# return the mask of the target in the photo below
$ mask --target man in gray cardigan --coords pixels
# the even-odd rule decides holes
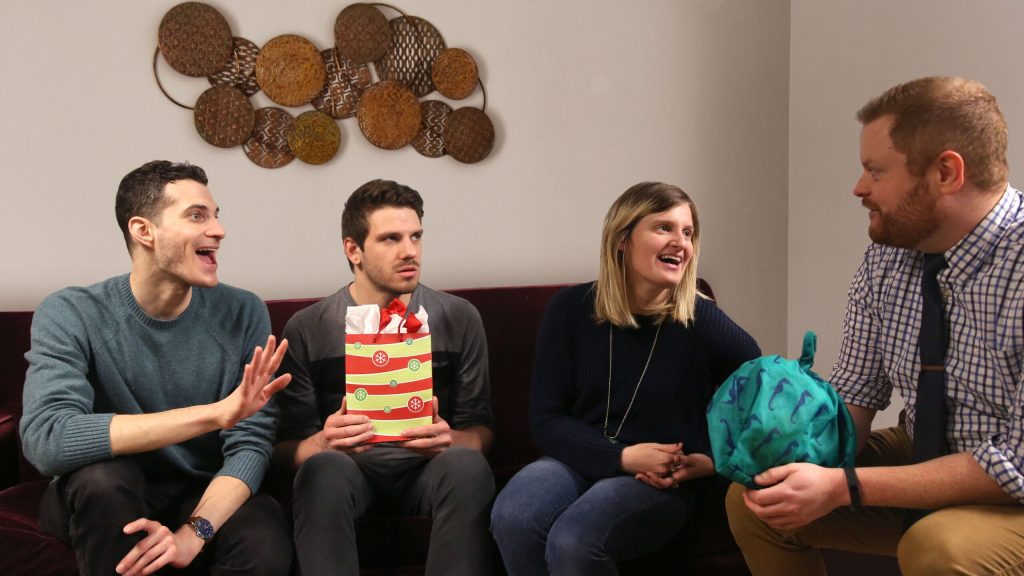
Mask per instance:
[[[490,404],[486,340],[478,311],[466,300],[419,285],[423,203],[417,191],[390,181],[375,180],[362,185],[346,202],[342,219],[344,250],[356,280],[320,302],[293,315],[283,332],[291,343],[281,368],[294,376],[294,382],[280,395],[281,419],[274,459],[286,470],[296,471],[293,501],[297,558],[303,573],[355,576],[359,573],[354,522],[372,508],[404,514],[433,516],[426,575],[457,574],[476,576],[490,574],[488,518],[495,483],[484,454],[491,444],[493,420]],[[367,444],[374,434],[373,425],[365,415],[348,414],[345,399],[345,317],[348,306],[367,305],[387,306],[397,298],[412,311],[427,310],[431,335],[434,396],[433,423],[403,431],[407,441]]]

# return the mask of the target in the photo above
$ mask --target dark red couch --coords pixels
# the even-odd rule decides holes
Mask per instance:
[[[0,445],[0,575],[76,575],[77,571],[72,550],[38,531],[36,516],[38,501],[47,482],[20,455],[20,446],[16,435],[26,363],[23,354],[28,350],[31,312],[0,312]],[[528,436],[526,417],[534,337],[547,302],[559,286],[538,286],[460,290],[450,291],[472,302],[482,315],[489,344],[493,407],[496,419],[496,439],[489,458],[500,488],[518,469],[539,455]],[[706,500],[683,532],[668,547],[653,556],[624,565],[624,572],[632,574],[749,574],[729,532],[720,498]],[[360,557],[364,574],[397,575],[421,574],[429,535],[429,519],[404,517],[400,518],[369,518],[362,521],[359,530]],[[268,305],[275,334],[280,334],[287,320],[294,312],[317,301],[313,299],[270,301]],[[407,542],[397,551],[383,548],[379,543],[397,541]]]

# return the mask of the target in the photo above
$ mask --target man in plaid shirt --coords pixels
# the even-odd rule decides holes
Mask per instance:
[[[892,88],[860,109],[862,174],[853,191],[869,211],[870,246],[850,288],[842,348],[831,379],[851,410],[858,432],[857,468],[846,471],[796,463],[769,469],[756,478],[760,491],[733,486],[728,499],[730,525],[754,574],[825,574],[818,548],[833,548],[897,556],[903,574],[1010,574],[1024,569],[1024,344],[1024,195],[1008,185],[1007,127],[994,97],[979,83],[961,78],[921,78]],[[921,285],[925,254],[942,254],[949,265],[937,275],[948,339],[945,358],[945,455],[915,463],[912,450],[921,366],[918,342],[922,313]],[[906,402],[905,416],[897,427],[870,431],[875,412],[887,407],[894,387]],[[908,509],[934,511],[912,524],[905,518]]]

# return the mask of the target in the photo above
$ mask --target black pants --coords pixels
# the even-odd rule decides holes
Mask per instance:
[[[107,576],[113,574],[116,565],[147,533],[124,535],[122,528],[139,517],[159,521],[173,532],[186,522],[208,485],[208,481],[181,477],[147,478],[138,464],[130,458],[116,458],[87,466],[61,477],[50,485],[41,502],[39,520],[41,529],[74,548],[81,576]],[[214,540],[207,544],[189,567],[180,571],[167,567],[159,573],[286,576],[289,572],[292,555],[291,541],[284,516],[277,502],[266,494],[256,494],[248,500],[220,527]]]
[[[494,479],[486,459],[479,451],[461,447],[451,448],[429,460],[409,450],[379,444],[367,452],[353,456],[333,451],[323,452],[310,458],[300,467],[294,482],[294,511],[296,551],[303,576],[357,576],[359,572],[354,521],[371,509],[394,513],[432,516],[432,527],[425,575],[486,576],[491,573],[489,513],[495,490]]]

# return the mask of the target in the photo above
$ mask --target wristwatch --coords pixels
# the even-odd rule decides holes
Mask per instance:
[[[850,498],[850,508],[855,511],[860,509],[862,506],[861,501],[859,480],[853,467],[844,468],[845,475]]]
[[[197,516],[195,516],[188,519],[188,523],[194,530],[197,536],[204,540],[204,543],[211,541],[214,537],[216,532],[211,522],[204,518]]]

